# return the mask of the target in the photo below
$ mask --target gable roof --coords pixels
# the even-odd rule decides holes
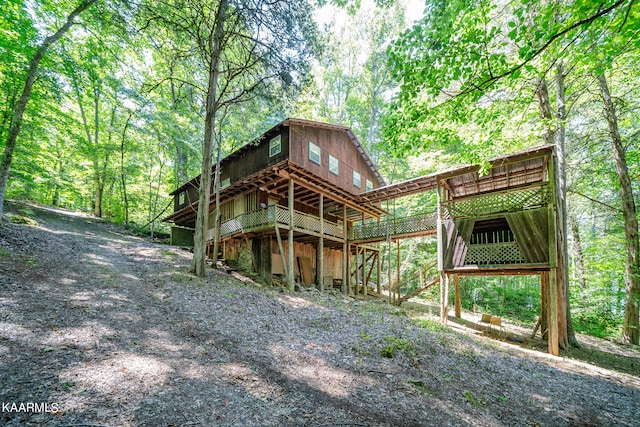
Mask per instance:
[[[352,142],[371,170],[381,186],[387,186],[386,182],[377,169],[366,150],[360,143],[355,135],[349,127],[327,123],[295,118],[288,118],[268,130],[255,139],[243,145],[225,157],[221,161],[221,165],[228,162],[250,150],[257,145],[270,134],[279,130],[284,126],[298,125],[303,126],[326,129],[337,130],[345,132]],[[169,194],[174,195],[182,191],[190,185],[197,187],[199,185],[200,175],[198,175]],[[215,170],[215,163],[212,167],[212,171]]]

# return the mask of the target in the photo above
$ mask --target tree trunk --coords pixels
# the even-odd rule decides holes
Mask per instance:
[[[194,254],[191,268],[191,272],[200,277],[206,277],[206,235],[208,223],[211,181],[212,157],[212,144],[214,136],[214,128],[216,120],[216,113],[219,106],[217,100],[217,87],[219,75],[219,66],[222,47],[223,26],[228,0],[221,0],[218,9],[212,30],[208,41],[210,50],[209,74],[205,123],[205,130],[203,144],[201,177],[199,185],[199,201],[195,227],[194,244]]]
[[[133,115],[133,112],[130,112],[122,132],[121,141],[121,145],[120,149],[121,159],[120,166],[122,191],[123,195],[123,199],[125,218],[125,227],[129,227],[129,207],[127,190],[126,181],[126,175],[124,162],[125,148],[126,136],[126,132],[130,124],[131,119]]]
[[[222,132],[222,126],[220,128],[219,138],[217,142],[217,150],[215,174],[214,182],[215,202],[214,227],[214,244],[212,258],[213,256],[213,263],[212,261],[213,268],[217,268],[217,260],[219,248],[220,236],[220,172],[221,154]]]
[[[586,282],[584,272],[584,259],[581,242],[581,237],[578,222],[574,215],[570,214],[569,216],[569,220],[573,238],[573,248],[576,260],[576,266],[578,279],[578,283],[581,289],[586,289]]]
[[[558,165],[557,175],[558,179],[558,188],[556,201],[558,205],[557,222],[561,227],[558,231],[558,252],[559,256],[558,263],[562,262],[562,269],[558,268],[558,276],[557,280],[559,292],[559,298],[564,298],[564,304],[559,304],[559,308],[564,305],[567,336],[567,343],[579,349],[580,345],[577,340],[571,318],[570,303],[570,289],[568,277],[569,270],[568,266],[567,223],[567,203],[566,164],[565,123],[566,117],[565,94],[565,75],[566,71],[562,60],[558,60],[555,79],[556,93],[556,141]],[[560,342],[561,346],[567,344]]]
[[[604,108],[605,115],[608,125],[618,177],[620,182],[620,193],[623,214],[626,249],[626,263],[625,274],[626,290],[625,294],[626,300],[622,340],[638,346],[640,335],[640,271],[638,223],[636,207],[627,163],[625,150],[619,133],[615,107],[613,103],[606,79],[605,74],[598,74],[597,79],[600,87]]]
[[[53,35],[46,37],[35,53],[29,64],[26,81],[21,96],[16,104],[13,116],[10,121],[11,125],[0,165],[0,224],[2,219],[5,195],[9,172],[17,139],[20,132],[23,116],[30,97],[40,62],[44,56],[49,47],[63,36],[73,24],[74,19],[97,0],[82,0],[80,4],[69,14],[65,23]]]
[[[100,119],[99,111],[100,97],[101,91],[99,85],[95,84],[94,91],[94,129],[93,144],[92,142],[90,133],[88,127],[87,130],[89,143],[93,145],[94,150],[93,154],[94,158],[94,169],[95,167],[94,176],[94,195],[95,199],[94,204],[94,216],[98,217],[102,217],[102,198],[104,185],[100,163],[98,159],[99,152],[97,151],[99,139],[99,117]]]
[[[554,184],[555,190],[554,194],[555,198],[556,245],[557,261],[556,276],[557,304],[558,310],[557,314],[558,322],[558,343],[560,348],[564,349],[568,348],[566,299],[567,271],[565,267],[566,263],[566,241],[563,234],[566,229],[564,227],[565,221],[564,217],[566,207],[564,187],[565,183],[564,179],[560,178],[560,175],[564,174],[564,153],[559,148],[556,152],[556,158],[551,161],[555,163]],[[545,121],[545,131],[543,136],[546,144],[552,144],[556,143],[556,134],[551,125],[553,119],[546,80],[539,78],[536,90],[537,99],[538,97],[541,118]],[[548,286],[552,286],[553,282],[551,279]],[[551,328],[552,324],[547,326]]]

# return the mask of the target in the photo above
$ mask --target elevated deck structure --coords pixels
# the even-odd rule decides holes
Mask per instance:
[[[219,207],[211,197],[208,237],[212,247],[217,236],[222,243],[221,257],[237,261],[243,252],[249,254],[253,269],[268,281],[276,279],[293,289],[297,286],[338,286],[345,293],[366,294],[372,282],[381,296],[381,243],[423,236],[435,236],[437,243],[439,277],[430,284],[440,282],[442,322],[447,320],[450,277],[457,286],[460,275],[533,274],[541,277],[545,325],[549,331],[551,352],[557,354],[558,335],[566,334],[564,298],[556,285],[559,243],[556,233],[555,155],[553,146],[542,146],[492,160],[482,168],[478,165],[467,165],[391,184],[386,183],[362,146],[348,127],[288,118],[221,161],[221,184]],[[200,179],[196,177],[174,191],[174,212],[164,220],[173,223],[172,239],[186,245],[192,237],[198,203],[196,199]],[[435,191],[435,204],[409,216],[395,216],[386,211],[383,204],[405,197]],[[219,223],[213,214],[216,208],[221,213]],[[459,315],[459,298],[456,298],[456,314]]]

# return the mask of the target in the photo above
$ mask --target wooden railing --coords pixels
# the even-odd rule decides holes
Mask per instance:
[[[267,207],[245,213],[223,222],[220,227],[220,234],[221,238],[227,237],[235,234],[252,232],[274,227],[278,224],[288,227],[290,218],[289,209],[279,206],[273,205]],[[298,211],[294,211],[293,219],[294,227],[300,229],[317,233],[321,233],[320,220],[318,217]],[[343,226],[324,220],[322,225],[324,234],[335,237],[344,238]],[[213,233],[212,229],[209,233]]]
[[[442,205],[443,219],[448,219],[472,217],[505,212],[512,212],[544,206],[550,202],[552,196],[552,192],[548,182],[540,182],[517,188],[513,188],[482,194],[463,197],[452,200],[446,200],[442,201]]]
[[[380,222],[359,224],[348,230],[348,238],[353,241],[364,241],[385,239],[388,233],[390,237],[403,236],[426,232],[436,232],[436,212],[425,214],[415,215],[403,218],[388,218]],[[274,205],[245,213],[223,222],[220,227],[220,238],[231,236],[235,234],[252,232],[274,227],[278,224],[285,227],[289,227],[289,209]],[[294,228],[321,234],[319,217],[294,210]],[[324,220],[322,226],[322,231],[324,235],[340,238],[344,238],[344,230],[342,225]],[[209,240],[213,239],[213,228],[209,233]]]
[[[405,236],[422,233],[429,233],[431,232],[435,234],[437,221],[437,212],[431,212],[426,214],[421,214],[400,218],[388,218],[384,219],[379,222],[371,222],[354,226],[349,233],[349,239],[353,241],[365,241],[386,239],[387,235],[391,238],[398,236]]]

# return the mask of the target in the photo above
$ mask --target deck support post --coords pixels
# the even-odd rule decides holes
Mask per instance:
[[[547,323],[548,331],[547,335],[548,343],[548,352],[556,356],[559,356],[559,339],[558,306],[558,284],[557,280],[558,262],[556,231],[556,217],[553,203],[548,204],[548,219],[549,225],[548,229],[549,247],[549,262],[550,268],[548,272],[544,273],[548,275],[547,286]]]
[[[343,206],[343,260],[342,264],[343,269],[342,276],[342,288],[341,290],[343,294],[347,294],[349,287],[349,278],[350,274],[349,270],[350,268],[348,260],[349,260],[348,246],[347,213],[347,207],[345,203]]]
[[[395,299],[395,303],[399,305],[400,304],[401,292],[401,268],[400,245],[400,239],[396,239],[397,261],[397,275],[396,279],[397,281],[396,285],[397,291]]]
[[[377,293],[380,298],[382,296],[381,279],[381,246],[378,242],[377,247],[378,250],[376,260],[377,278],[376,282],[377,288]],[[379,217],[377,218],[378,230],[380,230],[380,219]]]
[[[324,203],[324,199],[323,194],[319,194],[319,227],[320,235],[317,248],[316,275],[316,281],[317,287],[320,292],[324,292],[324,242],[323,235],[324,237],[323,207]]]
[[[558,316],[558,306],[557,283],[557,273],[556,268],[551,268],[549,272],[547,273],[549,277],[547,289],[548,289],[548,352],[556,356],[559,356],[559,339]]]
[[[458,274],[454,274],[455,296],[455,315],[457,318],[461,318],[461,302],[460,298],[461,298],[459,282],[459,276]]]
[[[444,326],[448,323],[449,299],[449,276],[450,275],[441,270],[440,275],[440,309],[441,321]]]
[[[290,291],[295,291],[294,266],[294,197],[294,184],[293,180],[289,180],[288,187],[288,199],[289,219],[288,242],[288,254],[287,265],[288,263],[287,272],[288,276],[287,279]]]

